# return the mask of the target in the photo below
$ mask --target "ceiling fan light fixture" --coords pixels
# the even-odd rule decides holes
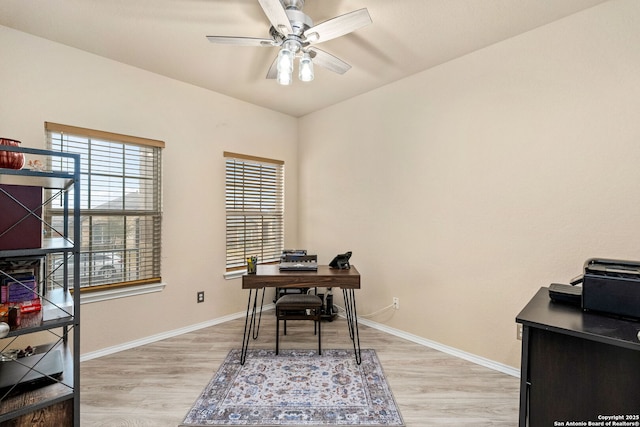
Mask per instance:
[[[279,52],[277,62],[277,82],[281,85],[290,85],[292,82],[293,69],[294,63],[295,53],[291,50],[286,45],[281,48]]]
[[[309,52],[304,52],[299,62],[299,79],[304,82],[311,82],[314,78],[314,74],[313,63],[310,56]]]
[[[206,36],[210,42],[222,44],[242,46],[281,47],[275,61],[271,62],[266,78],[271,79],[276,78],[281,85],[288,85],[292,84],[295,57],[300,57],[298,75],[300,81],[307,82],[314,80],[314,67],[318,66],[339,74],[343,74],[351,68],[349,64],[331,54],[311,45],[328,41],[351,33],[373,22],[367,8],[360,9],[340,15],[324,21],[316,25],[311,18],[303,10],[305,0],[258,0],[259,4],[271,25],[269,29],[270,38],[215,36]]]
[[[294,60],[295,56],[294,52],[290,50],[285,47],[282,47],[278,55],[277,64],[277,68],[278,72],[292,72],[293,68]]]
[[[292,71],[278,71],[277,78],[277,82],[281,85],[286,86],[291,85],[292,81],[292,75],[293,75]]]

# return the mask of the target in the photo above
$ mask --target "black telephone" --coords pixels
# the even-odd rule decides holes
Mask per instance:
[[[333,268],[344,269],[350,269],[350,267],[349,260],[353,252],[349,251],[347,253],[341,254],[336,255],[332,261],[330,262],[329,266]]]

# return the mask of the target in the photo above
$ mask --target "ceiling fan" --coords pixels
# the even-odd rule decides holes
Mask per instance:
[[[292,83],[294,60],[299,55],[299,78],[306,83],[314,79],[313,64],[317,65],[342,75],[351,68],[349,64],[334,56],[314,46],[315,45],[341,36],[352,32],[371,23],[371,18],[366,8],[361,9],[341,15],[315,25],[310,17],[303,12],[304,0],[257,0],[272,25],[269,30],[270,38],[262,38],[223,36],[207,36],[209,42],[242,46],[271,47],[281,47],[278,55],[268,70],[266,79],[276,79],[281,85],[288,85]]]

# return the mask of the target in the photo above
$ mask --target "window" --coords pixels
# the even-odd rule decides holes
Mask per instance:
[[[246,268],[246,257],[257,256],[259,263],[275,262],[279,260],[284,244],[284,162],[280,161],[225,152],[226,166],[226,190],[225,194],[226,218],[226,268],[227,272]]]
[[[161,207],[161,154],[165,142],[51,123],[45,123],[47,145],[49,150],[80,154],[81,224],[71,224],[81,227],[80,283],[82,291],[156,283],[160,283],[161,229],[162,214]],[[53,201],[44,214],[47,221],[55,228],[61,229],[63,214],[61,196],[52,194]],[[52,255],[48,261],[52,280],[60,280],[62,259],[60,255]],[[53,170],[68,170],[72,167],[62,159],[51,165]]]

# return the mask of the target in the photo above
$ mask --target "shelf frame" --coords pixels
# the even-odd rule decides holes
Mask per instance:
[[[25,327],[13,328],[6,337],[10,339],[37,332],[50,331],[59,338],[51,346],[62,348],[64,367],[62,381],[20,394],[25,402],[30,400],[30,394],[46,395],[48,390],[53,390],[62,383],[67,390],[56,391],[49,397],[38,398],[31,402],[16,406],[4,400],[0,401],[0,423],[20,417],[33,412],[68,400],[73,398],[73,426],[80,425],[80,247],[81,236],[80,217],[80,155],[76,154],[24,147],[2,146],[0,151],[16,152],[49,158],[59,157],[69,160],[73,165],[72,171],[47,171],[28,169],[19,170],[0,168],[0,184],[42,187],[47,190],[57,190],[61,192],[63,204],[63,224],[62,237],[44,239],[42,247],[31,249],[0,250],[0,259],[20,257],[37,257],[55,253],[71,254],[73,258],[73,269],[67,268],[68,256],[65,256],[64,278],[62,288],[65,295],[73,300],[73,314],[42,322],[42,312],[24,315],[26,320],[34,321]],[[43,277],[41,298],[48,299],[46,292],[46,284]],[[72,219],[74,224],[72,237],[69,224]],[[69,275],[73,275],[73,288],[69,284]],[[69,333],[73,334],[72,346],[69,342]],[[63,330],[61,335],[54,332],[57,328]],[[29,319],[29,316],[40,316],[40,322],[37,318]],[[56,302],[50,299],[50,303],[57,307]],[[69,193],[74,195],[71,201]],[[8,405],[11,409],[4,411]],[[39,218],[42,223],[44,218]],[[51,201],[47,200],[43,205]]]

